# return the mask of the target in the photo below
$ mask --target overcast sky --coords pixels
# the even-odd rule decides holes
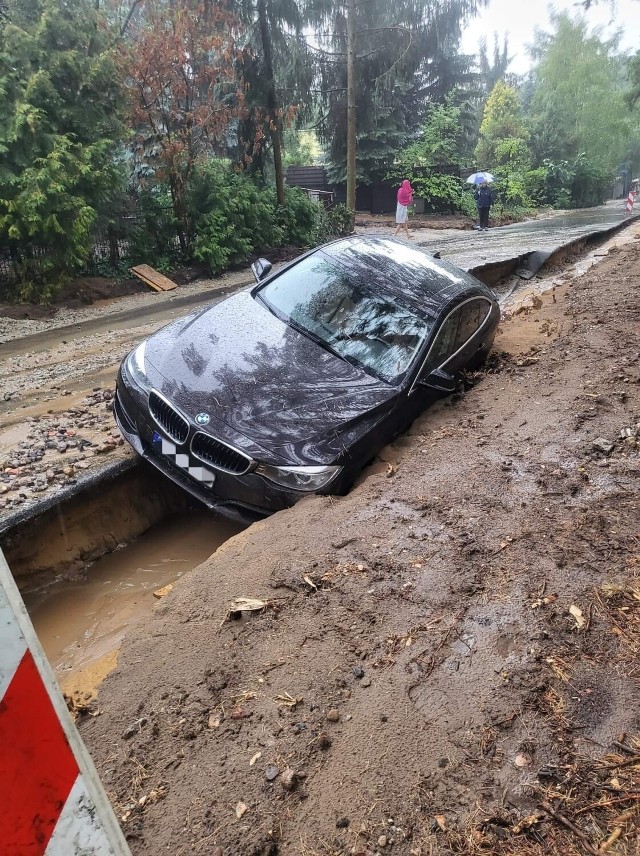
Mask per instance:
[[[572,15],[583,14],[591,27],[603,27],[604,35],[610,35],[617,29],[624,31],[620,46],[625,51],[640,50],[640,0],[616,0],[612,5],[606,0],[601,0],[586,13],[572,0],[556,0],[550,4],[547,0],[490,0],[488,7],[475,18],[464,33],[461,46],[464,53],[477,53],[479,36],[485,34],[491,55],[493,47],[493,32],[498,32],[501,45],[505,33],[509,33],[509,52],[514,58],[508,70],[520,74],[526,72],[531,65],[526,49],[526,44],[532,41],[535,26],[550,30],[548,10],[551,4],[557,11],[567,11]]]

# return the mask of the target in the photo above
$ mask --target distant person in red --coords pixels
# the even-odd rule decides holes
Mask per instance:
[[[409,238],[408,223],[408,206],[412,203],[413,199],[414,191],[410,184],[409,180],[405,179],[402,184],[397,193],[396,228],[394,232],[395,237],[403,227],[407,238]]]

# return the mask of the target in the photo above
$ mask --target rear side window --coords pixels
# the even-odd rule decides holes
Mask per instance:
[[[486,319],[491,309],[491,304],[483,298],[469,300],[451,312],[442,325],[430,349],[425,367],[425,371],[430,371],[441,366],[466,343],[481,326]]]
[[[475,332],[480,328],[487,317],[491,307],[488,301],[483,299],[475,299],[467,302],[461,307],[458,316],[458,321],[454,351],[462,347]]]

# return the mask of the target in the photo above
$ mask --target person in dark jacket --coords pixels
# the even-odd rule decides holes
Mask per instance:
[[[492,191],[487,181],[485,181],[475,188],[474,196],[477,204],[479,219],[478,231],[486,231],[488,228],[490,208],[494,200]]]

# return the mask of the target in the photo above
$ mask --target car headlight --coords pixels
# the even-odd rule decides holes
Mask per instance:
[[[313,492],[327,486],[339,473],[343,468],[339,466],[310,466],[288,467],[278,467],[262,464],[257,467],[256,472],[277,484],[296,490]]]
[[[146,373],[145,364],[146,339],[133,351],[129,355],[126,359],[126,369],[132,381],[143,391],[149,392],[151,385]]]

